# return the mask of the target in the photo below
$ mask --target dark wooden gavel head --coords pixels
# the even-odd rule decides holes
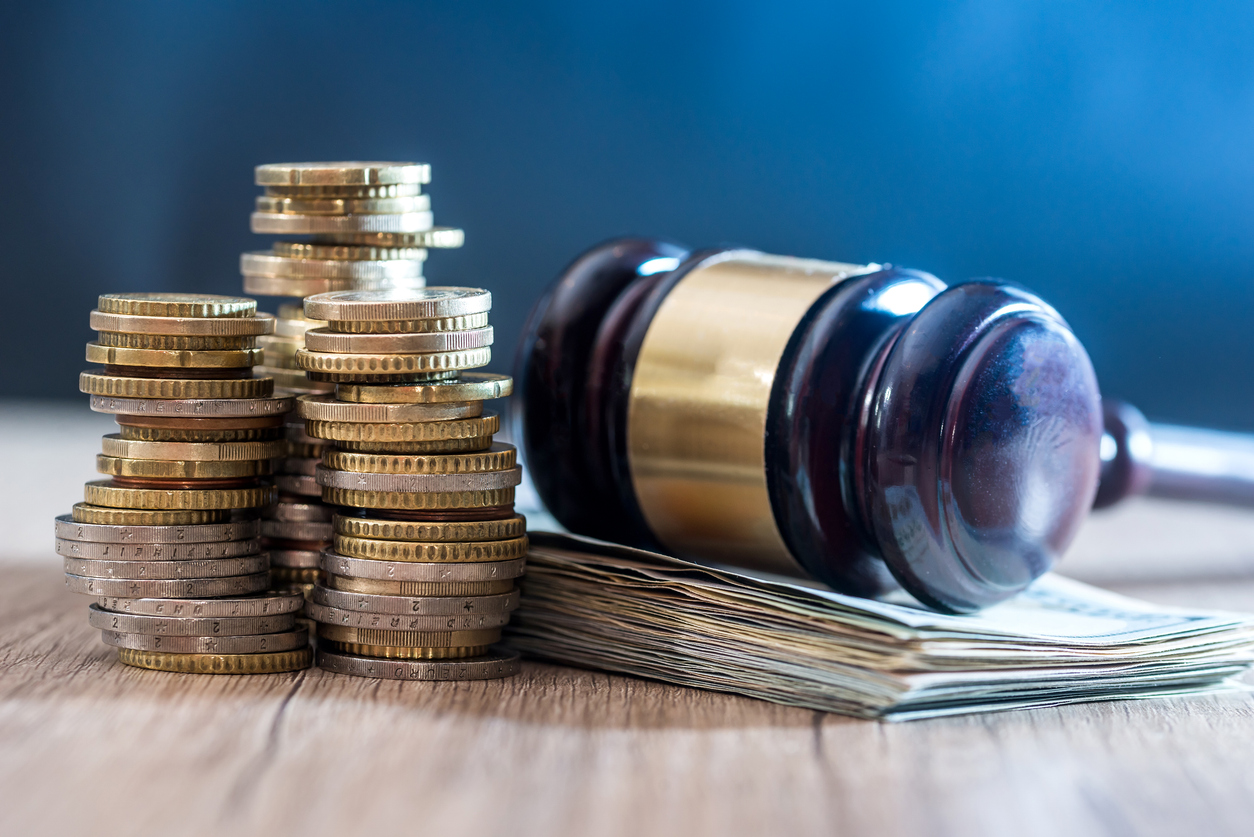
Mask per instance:
[[[885,589],[886,569],[918,600],[944,611],[969,612],[1010,597],[1048,570],[1069,544],[1094,500],[1099,478],[1102,410],[1095,374],[1085,351],[1061,316],[1037,296],[1003,281],[982,281],[949,286],[927,273],[891,267],[844,265],[729,249],[697,252],[654,240],[622,239],[601,245],[576,259],[537,305],[524,332],[518,377],[524,453],[540,496],[561,524],[575,532],[707,560],[814,577],[843,592],[870,596]]]

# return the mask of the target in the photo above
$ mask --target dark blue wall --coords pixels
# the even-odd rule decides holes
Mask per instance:
[[[436,221],[468,230],[465,250],[432,256],[427,271],[433,283],[486,285],[497,298],[498,368],[505,368],[527,306],[566,261],[597,240],[624,232],[662,235],[694,245],[733,241],[777,252],[838,259],[888,261],[929,270],[947,279],[1000,274],[1035,288],[1058,306],[1090,348],[1105,391],[1132,399],[1157,418],[1254,429],[1254,90],[1254,7],[1247,3],[787,3],[149,3],[74,4],[43,1],[0,12],[1,238],[5,297],[0,393],[36,396],[73,395],[94,294],[133,288],[238,292],[237,253],[269,241],[248,232],[254,163],[338,158],[415,159],[433,163]]]

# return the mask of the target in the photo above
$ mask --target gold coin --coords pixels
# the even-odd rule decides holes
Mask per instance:
[[[107,481],[92,481],[85,484],[85,501],[90,505],[121,509],[152,510],[228,510],[260,507],[274,503],[277,499],[277,492],[274,486],[265,485],[240,488],[190,489],[159,489],[118,487]]]
[[[480,656],[489,652],[490,646],[472,646],[449,648],[399,648],[323,640],[318,645],[342,653],[385,659],[457,659]]]
[[[347,161],[343,162],[283,163],[258,165],[255,169],[255,184],[263,186],[299,186],[306,187],[408,184],[425,184],[430,182],[431,171],[428,164],[405,162]]]
[[[438,510],[494,507],[512,505],[514,501],[515,488],[475,491],[426,493],[412,492],[380,492],[333,488],[322,485],[321,496],[325,503],[362,508],[433,511]]]
[[[190,351],[147,349],[134,349],[105,346],[91,341],[87,344],[86,357],[88,362],[110,365],[169,368],[233,368],[250,367],[262,361],[263,351],[255,348],[232,351]]]
[[[526,533],[526,518],[520,515],[497,520],[471,521],[398,521],[336,515],[333,519],[334,531],[339,534],[358,538],[391,541],[438,542],[463,541],[493,541],[519,538]]]
[[[487,365],[491,360],[491,350],[488,346],[464,350],[415,354],[349,354],[314,352],[302,349],[296,353],[296,364],[303,369],[328,375],[342,376],[348,379],[361,375],[384,376],[408,373],[419,373],[464,370]]]
[[[230,519],[230,510],[143,510],[108,508],[90,505],[85,503],[77,503],[72,508],[73,522],[87,524],[133,526],[178,526],[223,523]]]
[[[514,591],[514,579],[509,579],[475,582],[422,582],[363,579],[333,575],[328,575],[325,585],[331,589],[360,594],[433,597],[494,595]]]
[[[431,211],[430,196],[422,194],[408,196],[357,199],[337,197],[300,197],[264,195],[255,197],[255,211],[263,213],[326,216],[334,216],[356,214],[386,214],[409,213]]]
[[[464,245],[464,230],[453,228],[434,227],[429,230],[411,233],[354,233],[320,234],[314,236],[313,244],[386,247],[391,248],[417,247],[426,248],[458,248]]]
[[[504,443],[495,443],[489,450],[480,452],[426,456],[414,455],[362,454],[329,449],[323,456],[322,461],[325,466],[333,470],[365,473],[421,475],[468,474],[512,470],[516,465],[516,449],[511,445]]]
[[[420,247],[386,247],[339,245],[326,245],[284,241],[277,241],[271,246],[273,255],[284,258],[349,261],[391,261],[395,260],[422,261],[427,259],[428,249]]]
[[[386,321],[416,320],[462,316],[489,312],[492,304],[491,294],[484,289],[451,286],[406,290],[374,291],[346,291],[319,295],[304,301],[305,316],[332,321],[361,320]]]
[[[415,442],[394,441],[388,442],[360,442],[348,440],[336,440],[335,447],[349,452],[403,454],[447,454],[486,450],[493,444],[493,437],[488,435],[458,439],[450,439],[425,442],[421,441]]]
[[[403,423],[399,424],[306,420],[306,432],[313,437],[335,441],[386,442],[428,442],[490,436],[498,431],[500,426],[499,416],[493,412],[486,412],[481,417],[440,421]]]
[[[462,316],[414,320],[384,321],[349,320],[335,321],[326,321],[326,329],[330,332],[345,334],[397,334],[401,333],[418,334],[466,330],[488,326],[489,316],[487,312]]]
[[[228,350],[235,351],[254,348],[256,338],[251,336],[195,336],[99,331],[96,343],[107,347],[185,351]]]
[[[134,398],[169,399],[208,399],[268,397],[273,394],[275,382],[272,378],[264,377],[229,379],[181,379],[124,377],[87,371],[80,374],[79,389],[86,394]]]
[[[264,441],[207,443],[185,442],[155,442],[126,440],[115,434],[108,434],[102,437],[102,453],[107,456],[130,459],[210,461],[267,460],[285,456],[288,449],[286,440],[280,439]]]
[[[404,404],[373,404],[338,401],[332,393],[299,396],[297,412],[303,419],[332,422],[369,423],[384,424],[389,423],[432,422],[481,417],[483,409],[481,401]]]
[[[268,460],[224,461],[158,460],[117,458],[99,454],[97,458],[97,472],[113,476],[159,479],[215,479],[246,478],[267,475],[271,472],[271,464]]]
[[[154,293],[125,293],[121,294],[104,294],[99,297],[98,310],[103,313],[110,314],[172,318],[184,318],[253,317],[257,304],[253,299],[206,294]]]
[[[478,647],[498,642],[501,632],[500,628],[456,631],[409,631],[366,628],[318,623],[318,638],[337,642],[381,646],[393,648],[415,648],[448,649],[462,647]]]
[[[341,383],[336,386],[337,400],[360,403],[403,404],[485,400],[509,396],[513,390],[513,380],[510,376],[488,373],[466,372],[453,379],[433,383],[372,385],[352,383]]]
[[[119,648],[119,660],[124,664],[140,668],[160,671],[195,674],[263,674],[295,671],[309,668],[312,663],[313,653],[309,647],[292,651],[258,653],[252,654],[177,654]]]
[[[212,430],[157,427],[139,427],[127,425],[119,425],[119,435],[125,441],[157,441],[211,443],[254,441],[266,441],[282,438],[282,428],[252,428]]]
[[[264,190],[265,194],[272,197],[286,197],[310,199],[317,198],[373,199],[405,197],[421,194],[421,183],[401,183],[395,184],[352,185],[327,185],[323,186],[307,185],[292,186],[288,185],[267,185]]]
[[[94,309],[90,314],[90,326],[93,330],[137,334],[229,337],[256,336],[273,332],[276,319],[271,315],[259,313],[252,316],[216,317],[169,317],[113,314]]]
[[[411,563],[476,563],[510,560],[525,556],[528,550],[528,540],[526,536],[504,540],[493,540],[473,542],[426,542],[379,540],[337,534],[333,537],[335,551],[348,557],[372,560],[395,561]]]

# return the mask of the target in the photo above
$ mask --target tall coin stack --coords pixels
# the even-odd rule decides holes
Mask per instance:
[[[261,481],[285,450],[283,421],[293,399],[273,396],[273,380],[252,377],[252,368],[262,355],[254,340],[273,330],[273,318],[255,316],[254,300],[206,295],[136,293],[102,295],[90,321],[99,338],[87,346],[87,360],[105,368],[80,375],[80,389],[91,396],[91,409],[115,415],[120,432],[104,436],[96,468],[109,478],[87,483],[84,501],[56,520],[57,550],[64,558],[68,588],[95,597],[88,620],[126,664],[151,669],[195,673],[255,673],[297,670],[312,662],[307,630],[295,626],[302,599],[292,595],[254,595],[268,588],[268,556],[261,551],[256,510],[274,501],[275,488]]]
[[[275,241],[270,250],[241,254],[245,293],[301,299],[320,293],[358,289],[423,288],[423,267],[429,248],[461,247],[462,230],[434,227],[429,197],[420,191],[430,180],[430,167],[424,164],[384,162],[266,164],[255,168],[255,182],[266,190],[257,200],[250,224],[255,233],[312,236],[310,241]],[[313,473],[325,449],[322,441],[306,436],[301,419],[290,415],[287,432],[291,448],[275,479],[280,492],[278,504],[267,511],[261,525],[263,541],[271,556],[274,589],[299,589],[308,594],[322,574],[318,567],[320,552],[331,545],[331,508],[323,504]],[[309,379],[295,363],[296,352],[304,346],[305,331],[325,324],[305,317],[300,304],[280,304],[275,334],[260,338],[268,366],[261,372],[274,378],[281,391],[294,394],[333,391],[334,383]]]
[[[513,446],[493,442],[500,418],[483,410],[483,401],[511,393],[512,378],[468,371],[488,364],[493,332],[487,321],[492,295],[476,288],[432,288],[411,290],[336,292],[313,296],[305,300],[305,314],[328,325],[309,331],[295,361],[312,376],[336,383],[336,394],[301,395],[297,404],[308,434],[331,444],[315,474],[325,502],[342,508],[333,520],[335,548],[321,557],[327,580],[314,588],[306,613],[317,623],[319,666],[340,673],[400,679],[477,679],[508,676],[517,671],[517,655],[490,650],[519,601],[513,581],[522,574],[527,547],[524,518],[513,513],[514,489],[522,477]]]

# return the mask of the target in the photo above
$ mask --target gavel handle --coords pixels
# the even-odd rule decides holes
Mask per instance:
[[[1254,435],[1171,425],[1149,423],[1135,408],[1121,402],[1104,400],[1105,433],[1102,442],[1102,465],[1101,480],[1094,508],[1108,506],[1128,496],[1139,494],[1254,507]]]

